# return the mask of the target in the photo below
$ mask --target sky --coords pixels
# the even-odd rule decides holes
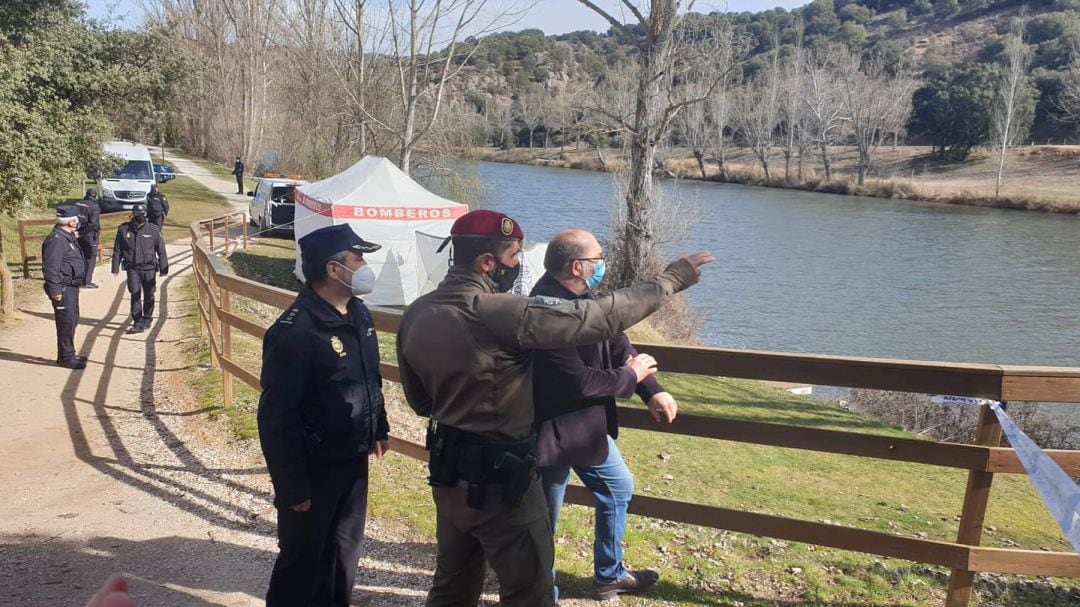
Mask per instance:
[[[607,22],[576,0],[538,0],[534,8],[519,21],[506,29],[513,31],[534,28],[540,29],[549,34],[557,34],[586,29],[605,31],[609,28]],[[122,26],[130,28],[140,24],[143,16],[142,0],[88,0],[90,17],[115,20]],[[757,11],[776,7],[793,8],[807,3],[807,0],[699,0],[696,7],[697,12],[710,12],[716,10],[726,10],[730,12]],[[614,7],[619,3],[614,0],[598,0],[597,4],[604,8]]]

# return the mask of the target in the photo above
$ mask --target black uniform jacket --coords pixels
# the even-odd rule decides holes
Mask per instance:
[[[55,228],[45,239],[42,245],[42,259],[44,279],[44,290],[50,298],[63,292],[63,287],[82,285],[85,276],[86,260],[73,235],[59,228]]]
[[[361,300],[352,298],[345,316],[307,287],[268,331],[263,342],[262,392],[258,409],[258,422],[261,445],[275,491],[275,505],[280,508],[292,507],[311,497],[311,470],[322,462],[362,457],[372,450],[376,441],[387,440],[389,431],[381,387],[379,348],[372,317]]]
[[[147,221],[139,225],[129,221],[119,226],[114,246],[111,267],[113,273],[117,273],[121,267],[126,270],[156,270],[164,273],[168,272],[169,263],[163,237],[157,226]]]
[[[626,365],[627,358],[638,354],[624,333],[620,333],[612,339],[577,347],[535,352],[533,364],[534,401],[537,423],[571,411],[594,405],[605,405],[608,435],[618,438],[616,398],[628,398],[636,392],[645,402],[664,390],[652,375],[639,384],[632,369]],[[554,297],[567,300],[596,299],[591,290],[579,295],[570,291],[549,274],[545,273],[533,288],[531,295]]]
[[[76,203],[80,211],[79,239],[94,244],[99,243],[101,209],[98,202],[93,199],[85,198]]]
[[[164,194],[159,191],[155,194],[149,194],[147,198],[147,216],[152,219],[167,216],[170,209],[167,199]]]

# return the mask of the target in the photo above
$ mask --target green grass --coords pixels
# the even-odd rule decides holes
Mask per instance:
[[[629,430],[623,430],[619,443],[640,494],[837,524],[890,533],[954,542],[967,475],[966,471]],[[933,566],[630,516],[626,537],[626,560],[633,566],[660,569],[664,581],[651,597],[623,598],[627,605],[685,605],[766,606],[823,605],[854,607],[942,604],[948,571]],[[681,413],[817,428],[916,438],[899,429],[839,408],[834,403],[813,401],[751,381],[661,373],[661,381],[679,400]],[[983,546],[1069,551],[1068,544],[1024,475],[997,475],[987,515]],[[431,541],[434,534],[434,513],[423,464],[395,453],[371,467],[370,516],[406,528],[418,541]],[[588,597],[592,573],[592,511],[581,506],[567,506],[562,513],[556,541],[560,586],[566,598]],[[1080,604],[1080,580],[1056,580],[1055,586],[1012,576],[994,576],[993,587],[982,585],[975,604],[1021,607]],[[287,289],[299,288],[292,276],[293,242],[287,238],[256,238],[246,251],[234,253],[227,261],[239,274]],[[256,392],[238,384],[231,425],[238,436],[253,438]],[[397,428],[417,431],[422,422],[405,408],[399,386],[388,382],[384,390]],[[278,311],[237,297],[234,311],[268,325]],[[258,369],[258,340],[240,339],[235,347],[236,356],[247,369]],[[220,375],[205,373],[206,405],[220,402]],[[381,335],[383,358],[393,360],[393,335]]]

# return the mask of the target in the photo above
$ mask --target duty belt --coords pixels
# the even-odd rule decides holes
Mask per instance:
[[[444,487],[462,484],[468,487],[467,504],[475,509],[483,508],[486,485],[501,485],[504,505],[517,506],[537,474],[536,442],[534,436],[520,443],[499,443],[479,435],[448,426],[432,419],[428,426],[427,447],[430,453],[429,469],[430,473],[429,484],[434,487]]]

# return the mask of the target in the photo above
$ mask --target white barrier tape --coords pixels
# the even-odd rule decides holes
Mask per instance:
[[[1076,551],[1080,555],[1080,487],[1015,424],[998,401],[974,398],[936,395],[931,397],[932,401],[939,404],[966,405],[989,405],[997,417],[1005,434],[1044,503]]]

